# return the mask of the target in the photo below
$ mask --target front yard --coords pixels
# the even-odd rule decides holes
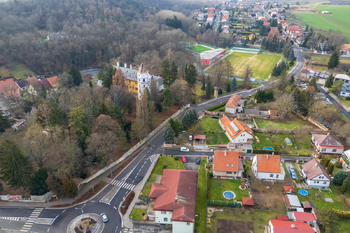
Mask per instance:
[[[222,212],[218,211],[214,213],[214,215],[211,219],[211,228],[207,229],[207,233],[220,233],[220,231],[217,231],[217,220],[220,219],[224,219],[236,221],[251,222],[253,223],[254,227],[254,233],[264,233],[266,223],[267,225],[268,223],[270,218],[276,218],[276,215],[286,215],[286,212],[279,212],[265,211],[251,210],[237,209],[225,208]]]
[[[196,205],[196,214],[198,215],[198,219],[197,217],[195,223],[195,227],[197,230],[197,232],[205,232],[206,226],[206,210],[207,190],[207,174],[205,166],[206,162],[207,164],[207,159],[203,157],[202,159],[201,157],[201,162],[198,171],[197,194]]]
[[[239,189],[239,186],[245,182],[240,180],[224,179],[210,178],[209,185],[208,183],[209,188],[208,193],[208,199],[213,200],[229,201],[223,196],[223,192],[227,191],[231,191],[235,193],[236,197],[234,199],[241,202],[242,201],[242,197],[249,197],[248,191],[248,187],[244,190]]]
[[[225,144],[229,143],[229,139],[227,137],[219,124],[218,119],[208,118],[210,117],[205,117],[200,121],[199,121],[191,127],[188,131],[188,133],[193,134],[202,134],[206,135],[206,144],[208,145],[212,145]]]
[[[130,218],[134,220],[144,220],[144,215],[148,214],[147,213],[147,209],[137,209],[135,207],[130,215]]]
[[[175,156],[165,155],[161,155],[159,158],[157,163],[152,172],[148,181],[155,181],[156,179],[157,174],[161,174],[163,173],[163,169],[175,169],[186,170],[183,163],[182,162],[179,158]]]

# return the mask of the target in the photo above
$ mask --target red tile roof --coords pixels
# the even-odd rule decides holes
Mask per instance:
[[[232,139],[236,138],[238,136],[242,133],[245,132],[253,136],[253,132],[249,126],[245,123],[237,120],[238,119],[235,119],[231,122],[229,118],[225,115],[218,121],[222,121],[221,122],[224,127],[224,129],[231,138]],[[237,130],[234,129],[236,128]]]
[[[340,148],[344,149],[343,145],[332,135],[326,135],[316,134],[312,134],[313,138],[316,140],[319,145],[323,147]]]
[[[17,85],[15,81],[11,78],[8,78],[4,80],[0,80],[0,94],[4,94],[5,97],[9,95],[8,92],[10,92],[14,97],[20,96],[19,90]]]
[[[213,18],[214,17],[213,13],[208,13],[208,18]]]
[[[206,138],[206,136],[204,135],[194,135],[194,139],[197,140],[195,139],[200,140],[205,140]]]
[[[153,183],[152,186],[149,197],[151,199],[155,199],[154,210],[157,211],[169,211],[173,212],[171,221],[190,222],[194,222],[195,220],[196,197],[197,191],[197,179],[198,175],[197,171],[164,169],[162,177],[160,184]]]
[[[242,96],[238,95],[233,94],[227,102],[225,106],[226,107],[236,108],[236,107],[238,103],[241,99],[241,97]]]
[[[294,217],[295,217],[295,221],[300,222],[311,222],[316,221],[316,219],[313,213],[301,212],[293,211]]]
[[[281,172],[280,157],[279,155],[256,155],[257,157],[257,170],[258,172],[275,173],[279,173]]]
[[[276,215],[276,217],[278,220],[282,220],[289,221],[288,216],[284,215]]]
[[[215,150],[214,153],[213,157],[214,161],[213,168],[214,171],[235,172],[243,171],[243,163],[240,167],[240,163],[242,163],[239,159],[239,154],[238,152],[230,151],[225,151]]]
[[[53,86],[58,83],[58,76],[52,76],[54,77],[47,78],[47,79],[52,86]]]
[[[277,219],[270,219],[271,225],[273,226],[274,232],[275,233],[314,233],[314,231],[309,224],[305,223],[296,222],[290,221],[281,220]]]
[[[283,186],[286,193],[287,192],[294,192],[295,191],[293,186]]]
[[[254,203],[253,198],[249,197],[242,197],[242,205],[245,206],[254,206]]]

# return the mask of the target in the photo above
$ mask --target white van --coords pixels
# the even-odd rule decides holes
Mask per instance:
[[[181,147],[180,150],[182,152],[189,152],[189,149],[185,147]]]

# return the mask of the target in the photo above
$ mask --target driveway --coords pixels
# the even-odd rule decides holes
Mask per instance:
[[[185,157],[187,161],[184,165],[187,171],[188,170],[193,170],[197,171],[199,166],[199,165],[196,164],[196,160],[199,158],[201,158],[201,155],[191,156],[182,155],[184,156],[185,156]],[[180,158],[182,157],[180,156],[179,156]]]

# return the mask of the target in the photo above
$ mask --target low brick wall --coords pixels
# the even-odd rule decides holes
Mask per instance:
[[[3,201],[20,202],[42,202],[44,203],[48,201],[53,195],[53,193],[51,191],[41,196],[39,196],[31,195],[29,199],[23,199],[21,195],[8,195],[10,194],[4,195],[0,195],[0,200]]]

